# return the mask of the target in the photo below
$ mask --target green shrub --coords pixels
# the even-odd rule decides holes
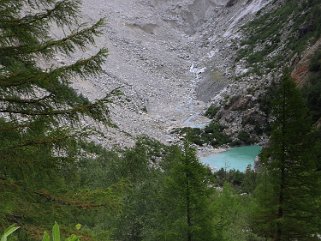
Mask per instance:
[[[221,126],[218,122],[212,121],[211,123],[204,128],[204,132],[202,136],[202,139],[207,143],[213,146],[218,146],[226,144],[230,142],[230,140],[228,136],[224,133],[224,127]]]
[[[216,115],[219,109],[220,108],[213,106],[215,105],[211,105],[207,110],[204,115],[211,119],[213,119]]]
[[[245,131],[240,131],[238,134],[237,138],[238,138],[241,143],[241,144],[250,145],[248,144],[253,144],[255,142],[251,137],[249,133]]]
[[[230,139],[224,132],[224,127],[223,127],[218,123],[214,121],[211,121],[209,125],[208,125],[203,129],[186,127],[178,130],[178,133],[185,136],[185,139],[189,142],[201,146],[205,144],[211,145],[214,147],[219,146],[230,143]]]

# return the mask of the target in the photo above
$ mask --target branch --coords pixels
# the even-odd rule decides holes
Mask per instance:
[[[61,205],[66,205],[75,207],[83,209],[97,208],[102,207],[106,207],[109,205],[104,204],[86,203],[85,202],[83,203],[78,201],[70,200],[66,200],[56,197],[52,195],[47,192],[39,191],[34,191],[34,193],[44,198],[48,201],[54,202]]]
[[[27,128],[31,126],[31,124],[30,123],[26,124],[28,123],[24,124],[20,124],[3,126],[2,124],[0,127],[0,131],[2,132],[15,130],[14,131],[18,130],[16,129]]]
[[[116,96],[120,94],[120,93],[119,89],[122,87],[118,87],[114,89],[103,98],[96,101],[96,102],[88,104],[78,105],[72,108],[58,110],[60,109],[53,110],[47,109],[42,111],[32,110],[26,110],[22,109],[22,110],[7,108],[1,108],[0,106],[0,113],[21,114],[21,115],[34,116],[55,116],[60,115],[81,114],[86,114],[97,107],[98,107],[103,104],[111,102],[110,98],[114,96]]]
[[[52,19],[57,21],[61,25],[66,24],[70,24],[74,21],[75,17],[79,10],[80,6],[80,0],[63,0],[56,3],[53,8],[47,10],[41,13],[37,13],[33,15],[27,15],[21,18],[15,18],[7,20],[3,19],[0,24],[0,28],[4,29],[6,28],[21,27],[31,25],[37,22],[41,23],[44,19],[49,21]]]
[[[55,95],[52,94],[45,96],[41,98],[35,99],[22,99],[18,97],[0,97],[0,101],[3,102],[15,103],[22,104],[34,104],[39,105],[45,107],[47,106],[40,102],[51,98]]]
[[[94,43],[94,37],[99,37],[102,33],[100,29],[105,23],[105,19],[100,19],[93,25],[83,29],[79,30],[72,31],[71,34],[63,38],[56,40],[50,40],[44,43],[29,45],[31,44],[25,44],[17,46],[10,46],[0,47],[0,54],[5,56],[22,55],[36,53],[45,54],[49,52],[53,51],[53,48],[59,49],[61,51],[66,54],[70,54],[70,53],[74,52],[76,47],[84,48],[85,45]]]
[[[90,75],[94,76],[100,73],[102,70],[100,66],[105,60],[108,54],[107,49],[100,49],[99,52],[94,55],[89,57],[90,58],[81,59],[71,65],[59,67],[48,72],[42,72],[34,70],[27,70],[31,72],[24,71],[26,72],[13,73],[0,79],[0,87],[6,88],[34,84],[42,87],[41,83],[47,82],[48,80],[59,82],[59,78],[62,78],[67,75],[77,75],[77,74],[81,76],[86,77],[86,75]]]

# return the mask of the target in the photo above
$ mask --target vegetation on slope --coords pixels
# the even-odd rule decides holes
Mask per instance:
[[[79,213],[81,209],[95,207],[96,203],[88,201],[84,195],[80,198],[72,197],[77,193],[72,191],[77,180],[78,163],[86,151],[81,147],[88,132],[76,125],[83,118],[109,123],[105,103],[109,103],[112,93],[108,94],[105,98],[93,103],[77,93],[70,85],[72,78],[84,78],[98,75],[107,53],[107,49],[98,49],[96,54],[80,59],[71,59],[74,52],[84,50],[93,45],[97,36],[101,35],[104,22],[102,18],[92,25],[81,23],[78,15],[80,10],[80,1],[25,0],[17,1],[6,0],[0,2],[0,56],[0,165],[0,225],[1,229],[12,223],[24,224],[18,233],[19,240],[31,240],[37,239],[41,230],[54,220],[66,218],[71,225],[70,217]],[[55,62],[53,57],[63,55],[70,57],[71,64],[60,64]],[[54,39],[52,32],[56,26],[65,34]],[[64,226],[65,232],[68,232],[68,226]]]
[[[310,71],[309,82],[304,86],[303,91],[305,97],[312,116],[313,121],[316,122],[321,119],[321,107],[320,109],[321,103],[321,49],[319,49],[314,55],[310,62],[309,71]]]
[[[186,127],[179,129],[175,131],[185,138],[188,142],[193,143],[200,146],[206,145],[210,145],[214,147],[220,146],[225,144],[229,144],[230,140],[227,135],[223,132],[224,127],[223,127],[213,120],[204,128],[196,128]]]
[[[107,123],[108,119],[102,104],[106,99],[93,104],[73,91],[69,86],[70,76],[98,74],[105,55],[104,50],[86,60],[80,60],[73,65],[59,67],[49,70],[41,69],[36,63],[44,57],[50,60],[54,53],[65,52],[72,54],[74,50],[93,43],[93,37],[100,34],[101,20],[87,29],[70,32],[66,38],[58,40],[50,39],[50,24],[55,22],[59,26],[73,27],[79,8],[79,1],[32,0],[24,1],[0,0],[1,33],[3,37],[0,41],[1,60],[0,77],[0,118],[0,230],[4,229],[14,223],[22,227],[9,237],[14,240],[32,241],[41,239],[44,231],[49,229],[56,220],[60,225],[64,237],[74,233],[83,240],[93,240],[152,241],[156,240],[177,241],[254,241],[317,240],[320,232],[320,206],[321,134],[311,124],[309,112],[299,91],[287,75],[276,87],[275,98],[267,103],[273,108],[271,114],[275,120],[271,128],[271,141],[262,154],[259,169],[255,172],[249,169],[244,173],[223,170],[213,173],[199,162],[194,151],[187,142],[184,146],[165,146],[156,141],[143,138],[137,141],[136,146],[125,150],[109,151],[95,144],[86,142],[82,131],[77,130],[76,121],[85,116]],[[227,142],[220,126],[213,122],[205,130],[200,143],[220,144]],[[279,15],[299,12],[310,17],[310,13],[296,9],[306,4],[307,9],[317,6],[317,1],[303,1],[296,6],[290,1],[278,10]],[[21,11],[27,5],[35,11],[42,9],[51,9],[38,14],[24,16]],[[312,76],[319,76],[319,55],[311,63]],[[314,102],[308,102],[314,120],[320,114],[314,112]],[[69,128],[61,127],[61,123],[67,120],[74,124]],[[307,89],[307,99],[317,96]],[[80,230],[73,229],[77,223],[83,226]],[[215,117],[215,109],[207,114]],[[188,138],[194,138],[192,134],[187,133]],[[39,88],[44,95],[38,96]]]
[[[295,54],[300,54],[310,44],[316,41],[321,35],[321,29],[320,25],[321,19],[320,15],[321,7],[320,1],[316,0],[290,0],[288,1],[279,1],[280,6],[269,12],[261,14],[255,19],[244,27],[244,31],[246,36],[242,43],[242,48],[239,50],[237,60],[244,58],[255,73],[261,73],[270,71],[274,69],[286,66]]]
[[[256,200],[258,205],[254,214],[254,218],[256,225],[255,232],[262,236],[275,240],[316,240],[316,234],[320,232],[319,227],[320,216],[318,214],[321,194],[320,189],[321,181],[318,169],[320,153],[320,136],[313,135],[315,131],[312,126],[308,110],[301,95],[299,90],[291,79],[285,76],[277,90],[277,95],[274,102],[273,109],[273,116],[275,116],[269,145],[265,150],[261,162],[261,169],[259,173],[261,180],[256,189]]]

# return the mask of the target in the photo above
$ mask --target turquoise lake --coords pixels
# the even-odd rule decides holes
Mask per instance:
[[[237,147],[231,148],[226,151],[219,153],[213,154],[203,157],[200,158],[200,161],[205,164],[210,166],[213,170],[218,170],[222,168],[229,170],[234,169],[241,171],[245,171],[247,166],[250,165],[253,167],[255,159],[259,154],[261,151],[262,147],[255,145],[251,146],[249,146]]]

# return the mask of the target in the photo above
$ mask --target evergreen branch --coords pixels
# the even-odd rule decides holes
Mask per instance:
[[[88,75],[94,76],[100,73],[102,70],[100,65],[104,62],[108,54],[107,49],[101,49],[98,53],[90,57],[85,59],[81,59],[74,63],[70,65],[57,68],[47,72],[34,71],[28,72],[13,73],[0,79],[0,87],[4,88],[15,87],[26,85],[34,84],[43,87],[41,83],[51,81],[58,81],[62,78],[71,75],[79,75],[85,78],[87,74]]]
[[[50,136],[46,138],[28,140],[24,142],[18,144],[0,148],[0,151],[14,149],[26,147],[30,146],[45,145],[57,143],[64,141],[72,137],[73,136],[65,135],[63,136],[58,136],[60,137],[54,136],[55,137]]]
[[[107,49],[100,49],[98,53],[90,57],[85,59],[81,59],[74,63],[70,65],[61,67],[53,70],[48,73],[48,77],[50,76],[54,76],[62,78],[64,77],[68,77],[70,75],[80,75],[81,77],[85,77],[89,75],[94,76],[98,74],[102,71],[101,65],[105,60],[108,54],[108,53]]]
[[[9,18],[13,16],[13,15],[18,13],[22,6],[22,3],[19,1],[5,0],[1,0],[0,3],[0,14],[1,18]]]
[[[103,204],[88,203],[84,202],[84,203],[78,201],[61,199],[49,194],[49,193],[41,191],[35,191],[34,193],[44,198],[49,201],[54,202],[61,205],[66,205],[75,207],[83,209],[87,209],[103,207],[107,207],[109,205]]]
[[[52,8],[45,11],[41,13],[37,13],[33,15],[27,15],[20,18],[13,18],[8,16],[8,19],[3,19],[0,23],[0,28],[4,29],[9,28],[28,26],[33,25],[38,22],[42,26],[44,20],[51,21],[55,21],[59,26],[68,25],[75,22],[75,17],[79,11],[80,5],[80,0],[63,0],[56,3]]]
[[[84,50],[85,46],[89,44],[93,44],[95,42],[95,38],[102,34],[101,28],[105,25],[105,19],[100,19],[93,25],[86,28],[74,30],[70,34],[63,38],[56,40],[50,40],[41,44],[37,43],[33,44],[34,45],[26,44],[15,46],[8,46],[0,47],[0,54],[6,56],[15,56],[33,54],[37,53],[47,55],[45,54],[51,53],[55,49],[60,51],[68,55],[74,52],[77,47],[78,47]]]
[[[13,125],[5,126],[7,125],[3,126],[1,124],[0,128],[0,132],[11,131],[16,131],[18,129],[28,128],[32,125],[29,123],[27,124],[21,124]]]
[[[44,110],[38,110],[18,109],[6,108],[0,107],[0,113],[18,114],[30,116],[53,116],[66,115],[87,114],[91,116],[91,114],[95,114],[95,110],[99,109],[100,106],[106,103],[110,103],[111,102],[110,98],[113,96],[119,95],[119,91],[120,87],[118,87],[113,90],[103,98],[93,103],[87,104],[83,104],[67,109],[56,109],[48,108]]]
[[[64,141],[68,140],[72,140],[77,137],[84,136],[89,134],[88,132],[80,131],[74,131],[72,134],[70,129],[68,128],[62,127],[60,128],[55,130],[48,135],[35,138],[29,138],[25,140],[21,141],[17,141],[17,143],[6,146],[4,146],[0,147],[0,151],[7,150],[13,150],[30,146],[38,146],[40,145],[47,146],[50,144],[59,144]]]
[[[47,74],[45,73],[36,73],[26,76],[26,74],[25,72],[21,72],[19,73],[14,73],[4,78],[0,78],[0,87],[5,88],[22,86],[23,85],[27,85],[35,83],[40,80],[43,80],[47,78]]]
[[[84,113],[85,112],[83,111],[88,109],[84,106],[76,106],[78,107],[68,109],[56,110],[45,110],[41,111],[33,110],[20,110],[8,108],[0,108],[0,113],[18,114],[30,116],[54,116],[80,113]]]
[[[45,96],[41,98],[35,99],[22,99],[18,97],[0,97],[0,102],[5,102],[21,104],[34,104],[38,105],[45,106],[44,103],[42,103],[40,102],[51,98],[55,95],[51,94],[46,96]]]
[[[46,199],[47,201],[54,202],[60,205],[64,205],[71,206],[82,209],[87,209],[105,207],[109,207],[109,205],[105,204],[94,203],[86,201],[81,202],[78,198],[77,200],[71,199],[65,199],[61,198],[49,193],[48,191],[44,190],[34,190],[34,189],[24,185],[18,181],[14,181],[5,176],[0,176],[0,180],[3,182],[8,182],[7,184],[13,185],[14,187],[18,187],[30,193],[33,193],[41,197]]]
[[[56,49],[64,53],[69,55],[75,51],[77,47],[82,48],[80,49],[85,50],[86,45],[95,43],[95,37],[101,36],[102,33],[101,28],[105,25],[105,21],[104,19],[100,19],[93,25],[86,28],[74,30],[67,36],[61,39],[57,40],[53,40],[49,41],[44,44],[34,47],[33,51],[31,52],[45,54],[46,52],[50,52],[54,49]]]

